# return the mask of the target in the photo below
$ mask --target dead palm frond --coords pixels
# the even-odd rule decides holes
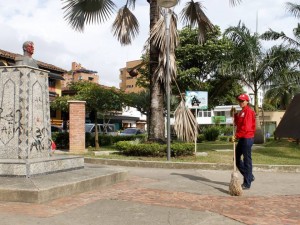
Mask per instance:
[[[196,137],[198,132],[195,128],[197,125],[196,119],[195,117],[190,110],[190,109],[185,106],[185,102],[183,98],[179,105],[176,109],[174,113],[174,120],[175,118],[174,124],[174,128],[178,139],[189,142],[193,142],[194,141]]]
[[[132,13],[127,6],[124,6],[118,11],[117,16],[114,21],[112,27],[113,34],[119,41],[122,45],[126,45],[131,44],[132,40],[133,39],[138,35],[139,31],[139,24],[137,19],[136,18]]]
[[[205,14],[203,10],[201,10],[205,7],[199,2],[189,1],[191,2],[186,3],[186,5],[180,14],[181,16],[181,21],[192,28],[194,27],[198,27],[198,42],[202,44],[204,41],[205,43],[205,37],[208,31],[210,31],[213,29],[213,25]]]
[[[158,66],[155,72],[157,76],[157,80],[164,84],[166,90],[167,78],[166,73],[167,61],[167,53],[166,55],[167,44],[165,24],[164,18],[162,16],[157,22],[151,31],[150,36],[147,42],[149,44],[151,40],[160,50],[159,53]],[[170,32],[169,39],[169,64],[170,78],[169,83],[175,80],[176,76],[176,66],[175,49],[179,43],[179,36],[177,30],[177,19],[175,14],[173,13],[171,17],[169,32]]]

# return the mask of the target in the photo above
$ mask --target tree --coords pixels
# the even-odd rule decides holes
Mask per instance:
[[[165,91],[165,79],[161,79],[165,73],[165,57],[160,57],[161,55],[165,56],[165,38],[155,39],[159,41],[157,43],[154,38],[151,38],[149,51],[150,59],[149,72],[150,70],[150,92],[151,106],[149,118],[149,125],[150,129],[149,134],[149,139],[154,140],[165,140],[164,129],[164,111],[163,106]],[[105,21],[109,18],[116,8],[116,1],[108,0],[63,0],[64,5],[63,9],[65,12],[65,18],[75,30],[83,31],[85,25],[92,23],[101,23]],[[126,4],[118,10],[117,16],[114,21],[112,29],[115,37],[119,40],[122,45],[126,45],[131,43],[133,38],[139,33],[139,26],[138,21],[130,9],[134,9],[137,0],[125,0]],[[205,34],[212,28],[212,24],[202,10],[203,7],[201,3],[192,1],[187,1],[186,7],[183,10],[181,14],[182,21],[186,24],[198,27],[198,33],[199,41],[205,41]],[[163,19],[159,12],[159,8],[156,0],[147,0],[150,7],[150,29],[152,34],[154,28],[159,22],[161,28],[163,24]],[[171,36],[174,37],[176,36],[176,19],[174,14],[172,20],[172,27],[175,29],[171,29]],[[229,0],[233,5],[242,1],[240,0]],[[162,33],[162,37],[164,37],[164,29],[158,29],[157,34]],[[173,57],[173,61],[171,71],[176,71],[174,67],[175,63]],[[170,47],[174,49],[174,43],[171,42]]]
[[[123,93],[114,88],[108,88],[91,82],[85,81],[78,82],[74,82],[69,86],[70,90],[76,91],[76,95],[71,97],[64,96],[56,98],[52,106],[55,107],[64,107],[59,109],[65,109],[65,107],[68,103],[67,102],[70,98],[78,100],[86,101],[86,106],[89,111],[93,112],[95,124],[95,147],[99,149],[98,130],[97,122],[98,120],[98,114],[107,115],[116,111],[121,111],[124,102],[124,98]]]
[[[279,109],[285,110],[295,94],[299,92],[300,77],[299,70],[299,62],[292,64],[286,64],[287,67],[281,71],[275,79],[268,83],[265,98],[266,103],[270,103],[275,105]],[[261,38],[265,40],[283,40],[282,45],[289,47],[294,48],[299,50],[300,46],[300,24],[298,23],[296,28],[293,29],[294,38],[289,37],[283,32],[278,32],[271,29],[261,35]],[[300,17],[300,5],[295,3],[287,2],[286,5],[287,10],[294,16],[299,19]]]
[[[298,23],[296,28],[293,29],[294,38],[289,37],[283,32],[278,32],[271,29],[261,35],[261,38],[265,40],[276,40],[280,39],[285,43],[293,47],[299,48],[300,46],[300,24]],[[300,5],[289,2],[287,2],[286,5],[287,10],[298,19],[300,18]]]
[[[277,109],[282,110],[286,110],[288,106],[292,100],[295,94],[300,93],[300,76],[299,71],[293,70],[289,68],[285,68],[287,69],[281,71],[281,74],[280,74],[273,79],[272,80],[267,86],[266,84],[266,89],[267,91],[264,97],[264,101],[266,104],[270,104],[276,107]]]
[[[295,63],[299,55],[298,51],[281,45],[279,46],[274,46],[266,51],[263,51],[259,35],[255,33],[251,34],[250,30],[245,25],[240,22],[237,26],[227,28],[224,33],[227,38],[232,41],[233,48],[231,48],[231,51],[228,56],[229,61],[227,70],[234,76],[239,79],[243,84],[247,86],[253,91],[254,97],[254,108],[257,115],[259,114],[258,99],[258,91],[277,77],[283,70],[287,68],[293,63]],[[257,116],[257,126],[258,129],[256,133],[258,135],[256,139],[259,142],[264,139],[259,137],[260,129],[258,117]]]
[[[235,102],[235,98],[242,90],[236,79],[231,76],[228,76],[222,69],[223,64],[226,59],[226,55],[228,48],[228,40],[223,38],[219,27],[215,26],[213,30],[207,33],[207,39],[205,43],[201,45],[198,44],[197,35],[197,31],[194,29],[185,28],[179,32],[180,42],[180,46],[177,47],[176,54],[178,73],[176,81],[181,92],[188,90],[197,90],[208,91],[209,96],[209,107],[211,108],[217,105],[231,104]],[[175,87],[173,93],[177,93]]]

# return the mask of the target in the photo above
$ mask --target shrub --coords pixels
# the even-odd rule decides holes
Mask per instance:
[[[165,144],[151,143],[140,143],[137,141],[120,141],[115,144],[116,149],[120,151],[125,155],[130,156],[145,156],[158,157],[162,157],[166,156],[167,152],[167,147]],[[193,155],[194,151],[194,144],[190,143],[172,143],[171,148],[171,156],[174,157],[182,156]]]
[[[205,139],[208,141],[215,141],[217,140],[220,133],[219,128],[214,126],[210,126],[212,127],[207,127],[209,128],[205,129],[204,134]]]
[[[197,139],[197,143],[202,143],[205,139],[204,134],[198,134]]]
[[[53,132],[51,133],[52,139],[55,143],[57,147],[57,149],[69,149],[69,133],[67,132],[59,133],[61,132]]]
[[[122,136],[118,136],[106,135],[100,134],[98,137],[99,145],[102,146],[107,146],[112,145],[120,141],[128,141],[138,139],[142,141],[143,141],[146,139],[146,135],[143,134],[139,135]],[[90,146],[95,147],[95,137],[89,133],[86,133],[86,146]]]
[[[233,127],[231,126],[223,126],[225,127],[221,127],[221,131],[219,131],[223,134],[225,135],[223,136],[232,136],[233,132]]]
[[[195,150],[195,146],[194,143],[173,143],[171,146],[171,156],[175,157],[182,156],[188,156],[193,155]]]
[[[219,139],[221,141],[228,141],[229,139],[229,137],[227,136],[220,136]]]

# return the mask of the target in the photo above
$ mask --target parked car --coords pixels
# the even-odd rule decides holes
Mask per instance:
[[[98,134],[106,134],[116,136],[117,134],[115,127],[115,125],[113,124],[97,124],[98,126]],[[85,123],[85,132],[93,134],[95,133],[95,124],[91,123],[87,123],[86,125]]]
[[[53,125],[51,125],[51,132],[57,132],[62,133],[63,131],[62,127]]]
[[[144,134],[144,131],[140,130],[142,129],[136,128],[127,128],[121,132],[120,135],[123,136],[136,135],[140,134]]]

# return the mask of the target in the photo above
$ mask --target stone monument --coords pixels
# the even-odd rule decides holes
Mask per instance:
[[[31,57],[33,53],[33,42],[24,42],[23,48],[30,46],[31,55],[25,55],[24,58],[19,58],[18,65],[0,67],[0,176],[24,176],[29,177],[33,175],[83,168],[84,166],[83,158],[76,156],[50,156],[51,140],[50,113],[50,108],[48,84],[48,71],[38,69],[35,61]],[[25,43],[32,43],[26,47]]]
[[[30,66],[36,68],[38,68],[37,62],[32,58],[32,56],[34,52],[34,43],[31,41],[25,41],[23,45],[23,56],[19,56],[15,58],[16,65],[25,65]]]

